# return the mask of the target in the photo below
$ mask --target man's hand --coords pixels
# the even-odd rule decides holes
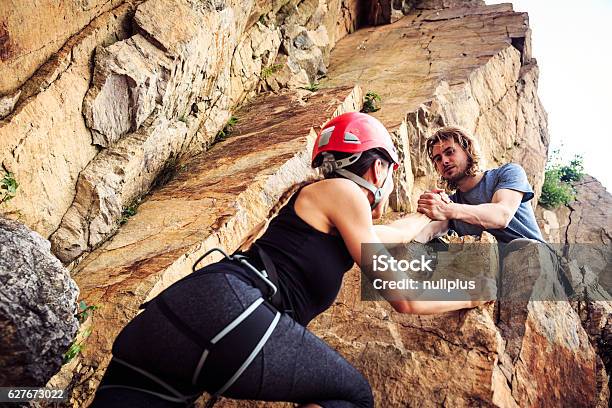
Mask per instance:
[[[435,188],[427,192],[430,193],[434,193],[439,194],[443,201],[448,204],[449,203],[453,202],[452,201],[445,191],[446,190],[442,189]]]
[[[450,207],[451,201],[447,194],[442,189],[434,189],[421,195],[418,201],[418,206],[417,211],[426,215],[431,219],[442,221],[450,219]]]

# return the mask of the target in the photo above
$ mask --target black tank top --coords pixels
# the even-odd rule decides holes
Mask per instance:
[[[331,306],[340,289],[344,273],[350,269],[354,262],[341,236],[324,233],[312,227],[296,214],[294,204],[303,186],[291,198],[288,202],[271,221],[266,231],[255,243],[266,252],[273,261],[277,270],[283,306],[292,311],[294,319],[303,325],[307,325],[313,318]],[[255,250],[246,251],[249,257],[258,258]]]

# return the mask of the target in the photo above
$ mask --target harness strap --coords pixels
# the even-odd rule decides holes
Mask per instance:
[[[253,244],[253,246],[257,252],[263,265],[265,270],[267,273],[269,278],[278,289],[279,287],[279,280],[277,271],[275,266],[272,260],[269,256],[259,245]],[[282,300],[280,290],[277,290],[273,295],[269,297],[270,303],[277,309],[281,311],[283,307]]]
[[[256,308],[264,302],[264,298],[260,298],[255,301],[246,309],[223,329],[216,335],[210,341],[210,346],[204,349],[202,354],[197,365],[192,378],[192,384],[196,384],[201,372],[203,365],[211,350],[209,350],[232,330],[241,323],[249,316],[254,312]]]
[[[281,316],[279,312],[277,311],[273,320],[268,327],[266,331],[248,357],[242,364],[239,368],[233,375],[214,395],[218,396],[224,393],[242,374],[248,367],[267,342],[273,331],[276,327]]]
[[[280,313],[260,297],[261,303],[245,318],[231,330],[224,333],[223,337],[219,337],[214,344],[214,348],[207,353],[203,352],[200,361],[202,361],[199,372],[194,374],[192,378],[198,387],[214,392],[213,396],[218,395],[228,389],[238,378],[254,359],[278,321],[276,317],[280,318]]]
[[[188,403],[199,396],[199,394],[187,395],[179,391],[156,376],[149,372],[141,368],[131,364],[117,357],[113,357],[107,369],[108,374],[112,372],[112,378],[121,383],[132,385],[112,384],[102,384],[98,390],[117,388],[129,389],[146,393],[168,401],[179,403]],[[135,372],[140,375],[134,375]]]

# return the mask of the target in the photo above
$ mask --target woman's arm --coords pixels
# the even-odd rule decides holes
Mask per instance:
[[[382,243],[407,243],[412,241],[431,221],[426,215],[419,213],[413,213],[386,225],[374,225],[373,227],[376,234]]]
[[[328,217],[340,233],[346,245],[354,260],[371,279],[378,278],[389,281],[393,280],[398,281],[407,277],[399,272],[389,271],[382,272],[369,270],[371,265],[362,265],[362,243],[368,244],[377,249],[373,253],[387,253],[372,224],[371,211],[368,200],[359,188],[350,184],[338,185],[338,190],[333,205],[326,206],[325,210]],[[474,307],[483,302],[474,302],[470,300],[442,301],[421,301],[414,298],[408,299],[408,291],[386,289],[378,291],[399,313],[429,314],[441,313],[461,309]],[[414,216],[415,220],[409,222],[425,222]]]

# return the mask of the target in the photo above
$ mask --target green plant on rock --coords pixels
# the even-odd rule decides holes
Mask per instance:
[[[266,15],[267,14],[262,14],[261,16],[260,14],[259,20],[258,18],[259,23],[265,26],[269,25],[268,24],[268,19]]]
[[[315,82],[311,83],[307,86],[306,87],[302,87],[302,89],[305,89],[311,92],[315,92],[318,91],[320,86],[318,82]]]
[[[381,97],[376,92],[370,91],[365,94],[363,107],[361,112],[366,113],[376,112],[376,111],[380,110]]]
[[[229,136],[232,131],[234,126],[238,123],[238,119],[236,117],[232,116],[230,118],[223,128],[217,134],[215,138],[214,143],[223,141]]]
[[[0,204],[4,203],[9,201],[16,196],[17,188],[18,190],[19,185],[14,176],[13,173],[9,172],[3,170],[2,174],[0,174],[2,177],[0,180]]]
[[[555,208],[564,205],[570,204],[575,198],[576,192],[571,182],[580,181],[584,175],[583,170],[583,158],[578,155],[568,164],[561,164],[558,159],[558,151],[554,151],[550,161],[545,172],[545,177],[539,202],[542,205],[548,208]]]
[[[264,67],[261,72],[260,76],[262,80],[265,80],[269,78],[274,74],[281,70],[283,66],[283,64],[274,64],[268,67]]]
[[[79,354],[84,349],[86,340],[90,335],[92,331],[92,327],[88,327],[82,334],[75,339],[64,354],[63,357],[63,364],[67,364]],[[83,324],[95,311],[99,309],[99,306],[95,305],[87,305],[85,301],[81,300],[78,304],[78,310],[75,316],[78,320],[79,324]]]
[[[583,160],[582,156],[576,155],[573,160],[571,160],[569,165],[564,165],[559,168],[560,176],[561,181],[567,182],[580,181],[584,175],[584,171]]]
[[[126,223],[130,217],[136,215],[138,206],[139,203],[134,203],[124,208],[121,218],[119,220],[119,224],[122,225]]]
[[[63,356],[63,364],[67,364],[79,354],[81,353],[85,346],[85,341],[91,333],[91,328],[89,328],[82,334],[82,340],[79,341],[75,340],[70,346],[66,352]]]
[[[87,305],[85,301],[80,301],[78,307],[78,311],[75,316],[76,316],[80,323],[82,323],[100,307],[96,305]]]

